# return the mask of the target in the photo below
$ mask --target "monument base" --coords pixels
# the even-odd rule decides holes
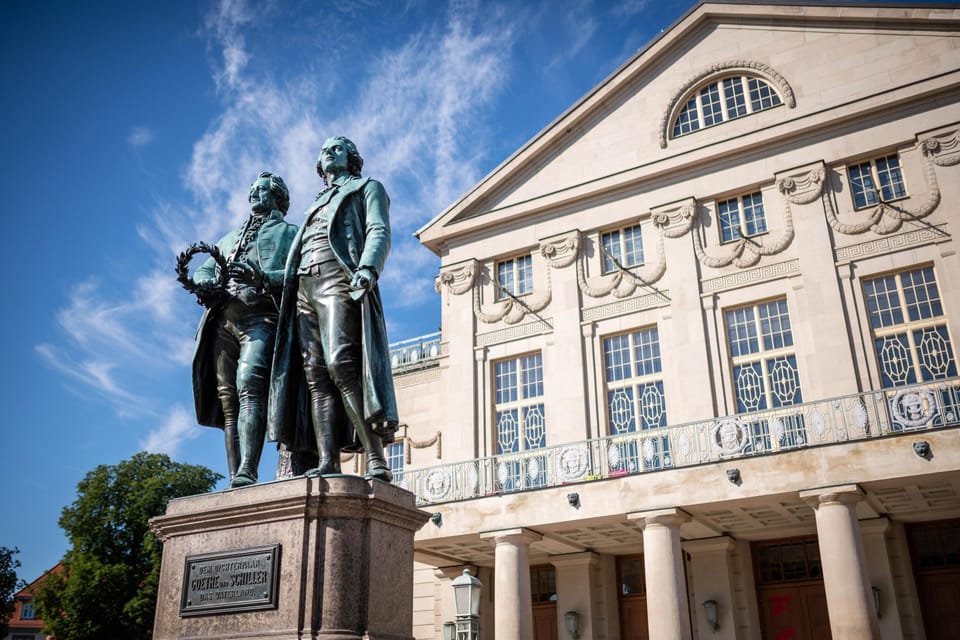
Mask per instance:
[[[429,519],[429,513],[416,509],[414,494],[388,483],[347,475],[322,478],[298,478],[175,500],[168,505],[166,514],[151,520],[152,529],[164,544],[153,640],[298,640],[305,637],[321,640],[412,640],[413,535]]]

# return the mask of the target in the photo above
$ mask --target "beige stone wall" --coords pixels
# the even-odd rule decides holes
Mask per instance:
[[[725,324],[727,309],[783,297],[788,305],[804,402],[881,388],[863,286],[864,279],[920,265],[933,265],[955,353],[960,343],[960,263],[953,238],[960,226],[960,15],[956,9],[814,6],[717,5],[699,8],[544,130],[421,233],[421,240],[441,254],[440,288],[444,354],[437,369],[397,376],[400,413],[411,441],[425,441],[442,431],[442,456],[432,446],[412,450],[411,468],[494,456],[493,362],[531,352],[542,353],[548,446],[600,437],[608,433],[602,339],[649,325],[658,327],[670,425],[737,413]],[[531,563],[587,550],[591,527],[617,527],[627,512],[678,506],[702,512],[755,514],[768,507],[797,517],[749,531],[750,540],[815,534],[813,512],[798,502],[797,491],[834,484],[909,482],[923,474],[960,471],[960,451],[945,434],[929,434],[939,454],[930,462],[920,461],[900,439],[807,450],[735,463],[751,481],[740,488],[724,480],[725,464],[578,485],[583,507],[568,510],[563,487],[440,505],[444,527],[425,526],[417,543],[451,559],[480,555],[491,568],[493,548],[484,556],[478,532],[524,527],[553,535],[532,547]],[[759,75],[781,91],[785,104],[681,137],[661,143],[670,107],[710,71],[736,66]],[[759,615],[749,541],[735,538],[728,551],[692,560],[687,576],[696,636],[704,637],[701,601],[715,592],[725,600],[722,638],[759,639]],[[903,527],[895,521],[862,533],[871,584],[880,586],[891,615],[880,618],[882,638],[920,638],[923,633]],[[643,546],[628,536],[608,553],[600,553],[585,582],[568,566],[557,572],[563,601],[589,611],[590,638],[618,637],[614,554],[639,553]],[[886,211],[855,209],[846,166],[895,153],[899,155],[908,196]],[[762,193],[768,232],[737,249],[719,240],[717,201],[755,191]],[[600,233],[640,223],[645,260],[634,279],[602,272]],[[419,568],[416,636],[427,638],[451,615],[447,582]],[[497,298],[496,261],[531,254],[534,289],[520,304]],[[720,536],[725,531],[707,528],[687,535],[693,539]],[[861,518],[877,518],[873,503],[857,507]],[[952,507],[938,515],[957,518],[960,510]]]

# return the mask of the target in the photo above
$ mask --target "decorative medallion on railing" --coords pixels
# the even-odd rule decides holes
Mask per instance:
[[[710,446],[721,457],[735,456],[743,452],[750,442],[749,438],[750,434],[749,428],[740,418],[728,418],[716,422],[710,432]]]
[[[890,402],[891,410],[894,420],[905,428],[910,429],[922,428],[929,424],[938,410],[937,396],[931,390],[921,387],[908,387],[897,391]]]
[[[445,468],[436,468],[429,473],[424,480],[422,489],[425,497],[432,501],[442,501],[449,493],[452,486],[452,476],[449,470]]]
[[[589,449],[584,445],[575,445],[565,447],[560,451],[556,459],[557,471],[557,476],[568,482],[583,479],[589,472]]]

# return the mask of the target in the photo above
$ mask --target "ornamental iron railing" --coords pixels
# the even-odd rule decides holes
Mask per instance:
[[[441,334],[438,332],[390,344],[389,353],[392,371],[396,374],[436,365],[441,353]]]
[[[960,425],[960,376],[925,384],[872,391],[757,412],[667,426],[432,467],[405,470],[401,485],[415,493],[419,505],[466,500],[567,484],[705,464],[819,446],[844,443]]]

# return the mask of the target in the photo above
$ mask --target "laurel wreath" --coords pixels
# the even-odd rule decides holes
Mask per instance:
[[[203,242],[199,242],[191,245],[178,255],[175,270],[178,282],[190,293],[196,296],[198,304],[203,304],[199,296],[200,285],[193,281],[189,274],[188,266],[194,256],[199,253],[206,253],[217,262],[219,275],[216,285],[225,289],[227,277],[227,266],[226,259],[216,245],[209,245]]]

